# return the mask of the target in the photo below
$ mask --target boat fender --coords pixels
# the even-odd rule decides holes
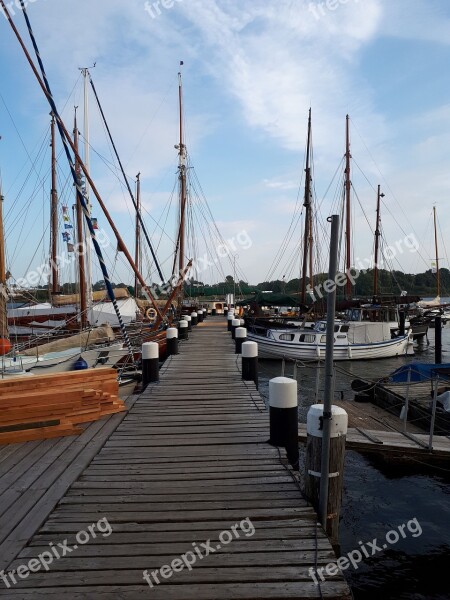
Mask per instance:
[[[88,369],[88,365],[86,361],[80,356],[78,360],[73,364],[73,370],[75,371],[84,370]]]

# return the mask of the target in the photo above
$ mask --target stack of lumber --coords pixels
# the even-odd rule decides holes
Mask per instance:
[[[0,444],[14,443],[72,435],[76,435],[82,432],[81,424],[97,420],[105,416],[124,411],[126,406],[118,396],[117,372],[113,369],[96,368],[87,370],[26,377],[9,378],[0,381]]]

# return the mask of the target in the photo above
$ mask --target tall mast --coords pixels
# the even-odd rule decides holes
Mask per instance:
[[[437,281],[437,297],[440,298],[440,276],[439,267],[438,244],[437,230],[436,215],[436,208],[434,205],[433,210],[434,224],[435,246],[436,267]]]
[[[351,298],[352,292],[352,285],[349,276],[351,265],[351,167],[350,160],[351,160],[350,147],[349,115],[346,115],[346,157],[345,180],[346,217],[346,228],[345,233],[346,243],[345,247],[346,251],[346,269],[347,275],[346,294],[347,298]]]
[[[141,190],[140,173],[138,173],[136,177],[136,203],[137,207],[136,216],[136,235],[135,258],[135,263],[139,272],[141,269],[141,254],[140,225],[141,203]],[[137,276],[135,276],[135,298],[139,298],[139,282]]]
[[[185,229],[186,207],[186,148],[184,143],[183,120],[183,104],[182,81],[182,77],[181,72],[178,73],[179,85],[179,163],[180,199],[180,217],[179,240],[179,273],[183,272],[185,265]],[[184,288],[182,285],[180,292],[180,306],[183,296]],[[180,66],[183,64],[181,61]]]
[[[306,300],[306,280],[308,261],[308,254],[310,259],[309,270],[310,279],[312,280],[312,249],[311,245],[312,229],[311,223],[312,219],[311,212],[311,176],[310,161],[311,139],[311,108],[309,109],[308,126],[307,143],[305,177],[305,194],[304,198],[305,216],[304,243],[302,274],[302,281],[301,302],[304,304]]]
[[[378,294],[378,278],[379,250],[379,239],[381,234],[380,231],[380,202],[384,195],[380,192],[382,186],[378,185],[377,196],[376,222],[375,233],[375,241],[374,264],[374,272],[373,293],[375,298]]]
[[[55,123],[55,117],[53,113],[51,113],[51,166],[52,176],[51,199],[51,282],[51,292],[53,296],[59,292],[57,254],[58,226],[58,200],[57,183],[56,160],[56,146]]]
[[[84,79],[84,122],[83,126],[84,130],[84,164],[89,172],[90,170],[90,135],[89,112],[89,68],[82,68],[81,72]],[[83,218],[86,259],[85,265],[86,279],[86,295],[87,309],[91,311],[93,302],[92,279],[92,272],[91,239],[87,224]],[[90,188],[89,181],[85,178],[85,195],[89,217],[91,216],[92,206],[90,202]]]
[[[0,337],[9,339],[7,309],[7,299],[8,297],[6,284],[7,282],[6,268],[5,251],[4,226],[3,221],[3,209],[4,197],[2,192],[1,181],[0,179],[0,289]]]
[[[86,278],[84,258],[84,250],[83,215],[83,209],[79,198],[79,194],[77,192],[76,209],[77,232],[78,250],[79,282],[80,306],[80,321],[81,329],[85,329],[87,326],[87,313],[86,290]],[[77,126],[76,108],[75,107],[74,128],[74,143],[76,151],[78,155],[78,150],[79,134]],[[75,168],[78,178],[82,177],[79,162],[76,158],[75,164]]]

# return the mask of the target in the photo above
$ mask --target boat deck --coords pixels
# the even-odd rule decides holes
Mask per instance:
[[[3,517],[2,567],[7,572],[35,564],[31,559],[57,549],[66,555],[52,561],[48,569],[29,574],[7,589],[0,579],[0,596],[14,600],[83,599],[228,600],[302,598],[350,599],[350,589],[341,575],[326,576],[319,588],[308,574],[311,568],[324,566],[336,560],[331,544],[317,523],[317,515],[300,494],[298,482],[277,449],[268,444],[268,415],[263,401],[253,383],[242,382],[238,361],[223,318],[211,318],[194,329],[190,340],[181,344],[181,354],[166,361],[159,384],[152,385],[133,402],[129,412],[90,426],[80,438],[23,445],[16,450],[6,447],[0,455],[0,476],[10,505],[2,504],[16,522],[11,524],[4,510]],[[193,566],[169,573],[163,565],[179,565],[188,553],[201,555]],[[143,578],[144,570],[159,572],[160,584],[149,585]],[[97,536],[81,540],[80,534],[96,524]],[[21,448],[25,458],[35,452],[25,471],[20,465]],[[102,520],[112,528],[104,535],[99,533]],[[52,475],[45,479],[44,470],[49,463]],[[56,455],[73,452],[60,462]],[[28,484],[29,493],[21,491]]]

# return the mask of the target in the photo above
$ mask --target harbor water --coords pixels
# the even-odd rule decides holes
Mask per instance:
[[[356,600],[449,600],[450,586],[446,569],[450,562],[450,471],[436,468],[432,470],[427,465],[417,462],[411,467],[388,465],[353,451],[347,451],[346,456],[343,503],[340,526],[340,552],[343,557],[365,544],[370,557],[364,557],[355,567],[351,566],[344,572]],[[353,361],[337,363],[335,399],[351,399],[354,395],[350,384],[353,378],[380,379],[404,364],[414,361],[434,363],[434,331],[429,329],[429,342],[418,348],[415,356],[373,361]],[[314,403],[317,388],[322,402],[323,382],[321,377],[317,378],[318,368],[306,365],[298,368],[300,420],[305,423],[309,406]],[[281,361],[260,360],[260,389],[263,396],[268,399],[268,381],[281,374]],[[385,544],[386,534],[414,520],[409,529],[405,528],[406,537],[393,544]],[[442,333],[443,362],[450,362],[450,326],[445,326]],[[376,539],[381,551],[372,550],[371,544]],[[286,364],[286,376],[292,376],[292,366]],[[414,523],[421,525],[419,530]]]

